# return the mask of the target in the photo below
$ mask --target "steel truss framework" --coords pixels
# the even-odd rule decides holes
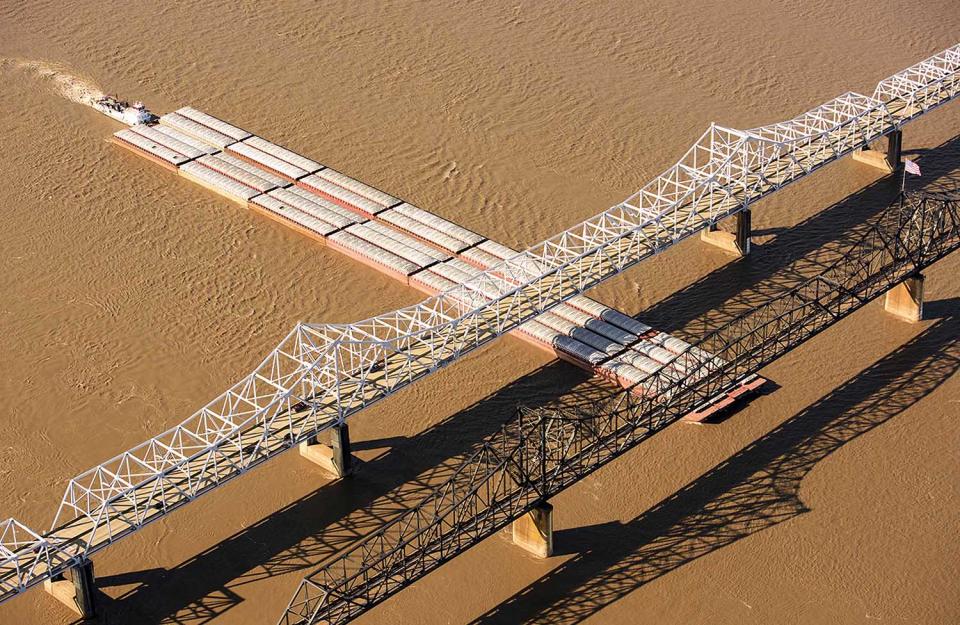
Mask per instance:
[[[645,440],[743,376],[752,373],[858,309],[892,287],[960,247],[960,195],[918,194],[906,197],[870,223],[861,237],[848,248],[842,258],[804,283],[772,298],[707,335],[687,355],[701,373],[678,381],[658,372],[650,375],[662,391],[656,396],[640,396],[619,388],[591,412],[521,408],[513,419],[456,468],[453,475],[415,506],[328,561],[303,580],[280,621],[281,625],[344,624],[470,547],[489,537],[539,504]]]
[[[89,558],[92,554],[201,495],[431,373],[540,314],[845,155],[899,128],[914,118],[955,98],[960,90],[960,45],[956,45],[879,83],[873,97],[848,92],[789,121],[744,131],[712,125],[677,163],[625,201],[422,303],[351,324],[298,324],[252,373],[175,427],[70,480],[50,531],[40,534],[11,519],[3,523],[0,538],[0,603]]]

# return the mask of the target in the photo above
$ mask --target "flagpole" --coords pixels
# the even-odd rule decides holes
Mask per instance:
[[[901,196],[904,192],[905,188],[905,182],[906,174],[910,173],[914,175],[920,176],[921,172],[919,166],[914,162],[906,158],[902,163],[903,170],[901,184]]]

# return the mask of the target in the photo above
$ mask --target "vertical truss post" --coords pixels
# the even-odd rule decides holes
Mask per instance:
[[[352,474],[354,468],[350,448],[349,430],[346,422],[325,430],[329,435],[330,444],[321,443],[318,435],[300,444],[300,455],[318,465],[335,478],[347,477]]]
[[[66,575],[59,575],[44,581],[44,587],[46,591],[85,620],[96,616],[94,597],[95,589],[95,579],[92,561],[88,560],[72,568]]]
[[[717,247],[726,252],[742,257],[746,256],[750,253],[751,239],[751,213],[749,209],[745,209],[730,217],[734,222],[733,232],[721,231],[715,224],[701,231],[701,240]]]
[[[553,506],[546,502],[541,502],[528,512],[512,522],[512,535],[514,544],[540,558],[547,558],[553,555]]]
[[[352,324],[300,324],[250,373],[178,425],[71,479],[52,531],[42,537],[35,534],[26,545],[0,537],[0,550],[8,563],[39,556],[59,563],[56,568],[0,568],[0,603],[52,576],[74,561],[76,544],[85,544],[88,554],[103,548],[245,471],[253,461],[267,460],[289,448],[289,433],[327,424],[333,414],[343,420],[372,403],[416,381],[556,305],[691,236],[722,215],[733,216],[748,205],[889,133],[886,163],[898,162],[902,125],[960,96],[960,43],[879,83],[873,97],[847,93],[787,121],[742,131],[712,125],[679,161],[620,203],[417,304]],[[926,239],[927,245],[913,252],[920,260],[894,278],[900,280],[957,247],[955,199],[948,213],[939,215],[948,222],[924,223],[894,244],[909,247]],[[316,459],[338,477],[349,473],[349,443],[345,427],[335,432],[334,443]],[[522,503],[545,500],[547,492],[562,483],[565,448],[558,437],[549,478],[545,469],[528,481],[545,485]],[[836,319],[853,303],[846,287],[828,301],[812,301]],[[300,449],[311,458],[321,447],[315,439]],[[108,532],[114,522],[129,523],[120,533]],[[315,404],[324,411],[322,420],[305,406]],[[434,357],[428,368],[423,364],[423,348]],[[649,419],[657,426],[668,417],[658,413]],[[736,231],[749,234],[749,222],[740,222]],[[135,519],[130,523],[129,502],[135,504]],[[810,290],[830,286],[819,279]],[[923,302],[915,285],[913,303]],[[253,447],[236,444],[257,439]]]
[[[539,466],[541,480],[540,489],[541,494],[547,492],[548,485],[547,474],[547,453],[548,449],[547,444],[547,419],[542,417],[539,419],[540,425],[540,438],[539,442],[540,460],[540,468]]]
[[[922,319],[924,284],[925,277],[918,273],[913,276],[907,278],[888,291],[885,296],[884,307],[886,311],[907,322],[917,322]]]
[[[887,135],[887,148],[885,153],[881,150],[870,149],[869,146],[860,150],[856,150],[853,154],[853,159],[866,164],[880,169],[888,173],[898,170],[901,165],[902,137],[902,130],[897,130]]]

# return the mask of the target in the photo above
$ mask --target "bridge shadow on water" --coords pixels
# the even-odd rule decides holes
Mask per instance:
[[[758,235],[773,235],[773,240],[753,247],[750,256],[726,264],[642,311],[637,316],[650,325],[693,341],[773,296],[797,285],[834,262],[843,251],[862,234],[865,221],[888,207],[900,189],[901,173],[881,178],[788,229],[773,228],[754,232]],[[905,156],[918,162],[924,171],[921,177],[908,176],[906,189],[932,191],[960,188],[960,136],[956,136],[933,148],[904,152]],[[812,180],[800,184],[816,184]],[[762,205],[754,210],[764,210]]]
[[[948,314],[905,345],[886,356],[758,440],[630,522],[573,529],[556,533],[555,542],[585,545],[579,553],[502,604],[472,622],[476,624],[533,622],[554,625],[571,625],[580,622],[637,589],[686,564],[808,511],[798,494],[802,480],[818,463],[850,442],[880,426],[923,399],[960,369],[960,298],[932,303],[927,312]]]
[[[242,602],[241,587],[271,577],[309,569],[382,525],[424,497],[488,436],[511,418],[517,405],[556,405],[571,409],[598,403],[617,390],[559,360],[522,377],[415,436],[355,442],[354,449],[390,448],[359,467],[358,476],[328,483],[173,568],[139,571],[98,578],[100,588],[131,586],[115,599],[101,593],[101,623],[206,623]],[[769,526],[770,520],[741,521],[722,484],[744,482],[730,493],[772,501],[778,491],[761,491],[761,486],[730,468],[691,486],[626,527],[617,526],[611,552],[600,547],[583,553],[481,620],[518,621],[562,594],[571,607],[603,604],[606,598],[629,592],[631,582],[664,573],[668,564],[689,561],[693,552],[727,544],[720,539],[683,547],[691,533],[682,528],[702,517],[700,531],[730,538],[740,536],[750,527]],[[756,246],[749,259],[731,262],[641,313],[643,321],[694,339],[757,302],[793,286],[830,261],[855,234],[859,224],[892,202],[899,189],[899,178],[884,178],[786,231],[777,233],[774,244]],[[960,136],[923,154],[924,177],[911,188],[957,184],[956,172],[935,166],[960,154]],[[821,412],[798,421],[791,432],[813,436],[836,420]],[[748,448],[755,455],[734,464],[744,473],[767,455],[776,460],[775,442],[758,443]],[[799,513],[803,505],[787,496],[782,504],[769,507],[772,522]],[[952,320],[940,322],[922,336],[938,337],[949,327],[956,336],[956,323]],[[583,528],[576,542],[588,544],[597,529]],[[300,578],[291,576],[290,588],[282,592],[285,603]],[[903,348],[908,357],[920,358],[921,348]],[[637,546],[626,560],[624,547],[633,540]],[[838,402],[853,405],[849,396],[832,399],[834,409]],[[867,395],[866,386],[844,390]],[[930,303],[926,311],[931,314],[938,304]],[[936,341],[927,337],[924,350]],[[688,511],[705,508],[690,518]],[[722,499],[723,509],[710,503]],[[759,501],[747,507],[760,510]]]
[[[101,623],[205,623],[243,601],[238,588],[263,579],[295,571],[305,571],[380,526],[427,495],[435,485],[448,478],[457,464],[511,417],[517,405],[539,398],[544,402],[562,395],[564,404],[573,407],[590,405],[611,393],[611,387],[560,361],[554,361],[520,378],[454,415],[414,436],[354,442],[354,450],[389,448],[386,452],[360,465],[354,477],[330,481],[306,496],[291,503],[170,570],[152,569],[98,578],[98,588],[129,586],[133,587],[113,600],[101,592]],[[310,466],[302,479],[313,479],[321,473]],[[290,595],[299,579],[291,579]],[[283,606],[278,605],[275,613],[278,618]]]

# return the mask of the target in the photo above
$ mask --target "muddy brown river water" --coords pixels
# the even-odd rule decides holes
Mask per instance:
[[[908,1],[495,3],[210,3],[4,1],[0,8],[0,513],[48,528],[69,478],[178,422],[251,368],[296,321],[351,321],[418,300],[416,292],[104,142],[120,125],[73,101],[92,88],[142,99],[158,113],[192,104],[516,248],[531,244],[624,198],[677,159],[711,121],[742,129],[785,119],[847,90],[870,93],[878,80],[960,40],[960,7],[955,0]],[[357,623],[954,623],[960,620],[960,457],[960,346],[960,256],[954,254],[927,272],[927,321],[912,325],[893,320],[875,302],[765,369],[772,389],[718,426],[675,425],[554,499],[558,556],[543,561],[524,556],[504,537],[491,538],[364,616]],[[362,466],[354,479],[332,483],[293,453],[277,459],[96,556],[105,623],[273,624],[303,575],[318,562],[413,502],[453,459],[507,419],[516,405],[568,400],[601,391],[578,371],[508,337],[353,419],[350,428]],[[848,229],[891,200],[898,184],[847,158],[755,207],[755,254],[740,262],[690,240],[595,290],[596,298],[681,335],[782,284]],[[925,171],[912,187],[960,181],[960,104],[954,103],[906,127],[904,145]],[[73,622],[70,614],[38,588],[0,608],[2,625],[53,625]]]

